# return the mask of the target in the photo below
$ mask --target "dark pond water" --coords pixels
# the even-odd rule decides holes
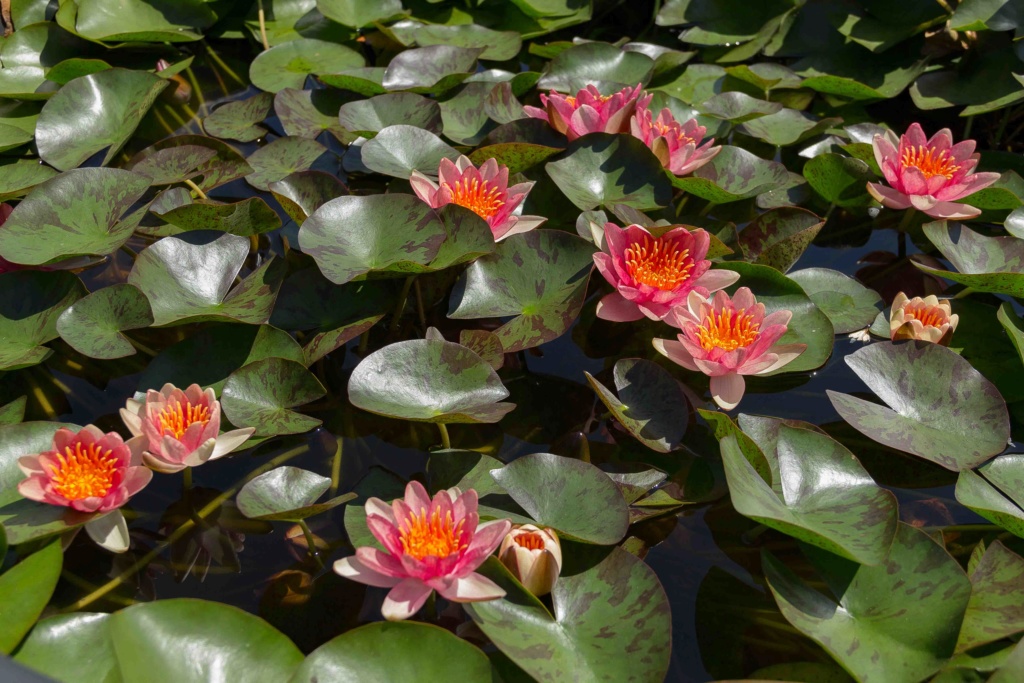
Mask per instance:
[[[606,378],[615,361],[641,352],[651,358],[650,337],[671,332],[666,326],[620,325],[595,320],[593,309],[602,285],[595,277],[583,315],[571,332],[539,349],[510,359],[500,374],[518,408],[498,425],[450,427],[454,446],[479,449],[506,461],[536,451],[578,456],[586,437],[593,462],[611,469],[641,468],[646,462],[665,470],[688,493],[701,490],[709,502],[688,505],[680,513],[644,522],[633,532],[645,543],[643,552],[672,600],[673,655],[669,681],[697,681],[746,676],[777,661],[829,661],[822,650],[792,629],[780,616],[760,574],[760,550],[766,547],[800,570],[797,543],[777,532],[764,531],[732,510],[720,476],[715,481],[717,446],[704,427],[693,420],[686,441],[689,450],[663,457],[645,453],[607,421],[584,376],[584,371]],[[330,561],[349,552],[340,508],[313,520],[313,531],[325,544],[323,569],[305,555],[302,535],[289,524],[253,522],[234,512],[230,501],[194,534],[187,535],[125,586],[87,609],[116,609],[137,600],[188,596],[224,602],[263,616],[307,651],[360,622],[378,619],[383,591],[340,579],[329,570]],[[137,548],[116,558],[81,538],[69,549],[55,603],[68,606],[136,561],[188,517],[188,505],[198,508],[221,493],[234,491],[256,466],[284,462],[328,475],[335,471],[339,491],[357,490],[366,476],[384,480],[422,476],[428,449],[439,444],[434,428],[380,418],[353,409],[345,399],[348,376],[359,360],[358,339],[314,367],[330,393],[307,412],[325,421],[321,429],[306,435],[272,440],[246,453],[197,469],[190,501],[183,498],[180,476],[160,476],[131,503]],[[825,397],[825,389],[862,394],[866,389],[842,360],[862,344],[839,336],[830,362],[814,373],[751,382],[741,412],[804,420],[823,426],[858,455],[875,478],[898,493],[903,520],[922,526],[982,522],[952,499],[953,475],[870,442],[844,425]],[[119,430],[117,411],[140,386],[141,371],[149,359],[144,355],[109,363],[84,358],[59,341],[45,364],[4,377],[0,400],[29,394],[28,419],[53,419]],[[823,266],[858,275],[890,300],[897,289],[920,288],[920,275],[896,268],[861,263],[899,248],[895,231],[874,228],[866,211],[853,216],[838,211],[795,268]],[[443,293],[451,281],[425,282],[425,297],[438,292],[436,305],[428,305],[428,321],[450,337],[458,328],[444,317]],[[124,279],[132,263],[121,254],[115,261],[95,266],[85,276],[93,285]],[[193,332],[188,326],[139,333],[138,340],[158,351]],[[238,198],[251,193],[240,181],[214,191],[213,198]],[[400,339],[423,335],[414,314],[403,319]],[[371,331],[370,350],[390,341],[385,323]],[[704,380],[665,365],[700,395]],[[457,608],[441,618],[450,627],[460,619]],[[958,550],[955,526],[945,539],[954,553]],[[280,247],[280,235],[260,245],[265,250]],[[198,131],[194,122],[179,132]]]

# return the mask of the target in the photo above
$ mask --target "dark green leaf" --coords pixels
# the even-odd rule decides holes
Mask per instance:
[[[412,93],[403,92],[383,94],[367,99],[349,102],[341,106],[338,115],[341,124],[346,130],[368,137],[390,126],[401,124],[423,129],[436,134],[441,132],[441,111],[437,101]]]
[[[259,93],[248,99],[230,102],[218,107],[203,120],[203,127],[207,134],[215,137],[246,142],[256,140],[266,134],[266,128],[260,125],[267,117],[274,103],[274,97],[268,92]]]
[[[0,426],[17,424],[23,421],[27,402],[27,396],[22,396],[0,407]],[[0,557],[4,554],[0,552]]]
[[[563,51],[552,60],[545,75],[539,81],[537,87],[543,90],[551,89],[574,94],[591,83],[597,85],[604,95],[609,95],[625,86],[632,87],[648,81],[653,73],[654,61],[648,56],[638,52],[624,51],[610,44],[598,42],[586,42]]]
[[[808,268],[789,273],[788,277],[799,284],[811,300],[831,320],[836,334],[846,334],[869,326],[875,318],[882,300],[876,292],[838,271],[825,268]]]
[[[435,45],[402,51],[393,58],[383,74],[382,85],[387,91],[408,90],[417,93],[439,95],[454,87],[466,79],[474,70],[477,58],[483,52],[482,48],[466,48],[443,45]]]
[[[39,621],[25,638],[14,657],[16,661],[62,683],[123,683],[109,632],[110,614],[79,612],[48,617]]]
[[[813,189],[826,201],[839,206],[866,206],[871,201],[866,189],[866,183],[873,178],[868,165],[862,160],[831,153],[825,153],[814,157],[805,164],[803,174]]]
[[[363,57],[357,52],[345,46],[336,43],[308,38],[298,38],[275,46],[258,54],[250,66],[249,75],[254,85],[265,91],[275,93],[287,88],[303,89],[307,76],[311,74],[334,73],[364,66]]]
[[[738,242],[747,260],[774,268],[782,272],[788,271],[798,260],[824,225],[824,220],[808,210],[795,207],[784,207],[770,210],[760,215],[740,232]]]
[[[974,570],[970,572],[972,591],[957,643],[957,650],[962,652],[981,645],[1014,635],[1024,630],[1024,596],[1019,589],[1024,578],[1024,559],[1006,548],[1002,543],[996,539],[987,549]]]
[[[355,493],[344,494],[318,504],[315,502],[331,487],[331,479],[297,467],[281,466],[262,474],[247,482],[237,495],[236,502],[240,511],[247,517],[254,519],[296,522],[329,510],[356,497]]]
[[[237,427],[254,427],[256,436],[273,436],[306,432],[320,425],[321,420],[294,412],[291,408],[309,403],[324,396],[326,391],[317,379],[301,363],[283,358],[269,357],[248,364],[231,373],[223,387],[221,401],[225,416]]]
[[[1024,454],[1008,454],[998,457],[979,468],[978,473],[966,469],[960,472],[955,491],[957,501],[973,510],[983,517],[1001,526],[1019,537],[1024,538],[1024,497],[1021,493],[1024,489]]]
[[[0,275],[0,368],[9,370],[36,364],[49,355],[50,350],[40,345],[58,337],[57,321],[61,313],[85,294],[85,288],[78,278],[66,272],[17,271]]]
[[[408,125],[392,125],[380,131],[373,139],[366,142],[361,148],[361,160],[372,171],[407,179],[414,170],[436,178],[441,159],[446,158],[454,161],[460,156],[457,151],[428,130]]]
[[[5,596],[0,606],[0,653],[10,654],[39,617],[49,600],[55,588],[61,571],[63,556],[59,542],[52,542],[0,575],[0,592]]]
[[[123,335],[123,331],[147,327],[153,324],[154,318],[148,301],[144,294],[133,285],[120,283],[97,290],[74,303],[61,314],[57,321],[57,331],[66,342],[81,353],[92,358],[111,359],[132,355],[136,352],[130,340]]]

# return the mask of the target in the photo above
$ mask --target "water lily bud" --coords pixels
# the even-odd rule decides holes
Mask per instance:
[[[561,547],[557,536],[553,529],[542,529],[530,524],[516,526],[506,536],[499,549],[499,559],[530,592],[539,597],[550,593],[560,573],[562,562]]]
[[[935,295],[930,295],[924,298],[916,297],[910,299],[901,291],[893,301],[890,319],[890,333],[893,341],[908,339],[927,341],[947,346],[958,323],[958,316],[951,313],[951,304],[948,300],[939,301]]]

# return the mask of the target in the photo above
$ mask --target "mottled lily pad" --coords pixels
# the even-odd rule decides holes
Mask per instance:
[[[317,379],[300,363],[282,358],[270,357],[255,361],[238,369],[229,376],[224,385],[221,397],[222,407],[227,418],[237,427],[254,427],[256,436],[273,436],[306,432],[320,425],[320,420],[291,410],[291,408],[309,403],[325,395],[326,391]]]
[[[934,221],[924,226],[925,233],[942,254],[959,272],[937,269],[914,260],[914,265],[925,272],[958,282],[978,291],[1024,297],[1024,241],[1013,237],[986,237],[960,224],[943,221]]]
[[[784,207],[770,210],[761,214],[740,232],[738,242],[746,259],[755,263],[769,266],[785,273],[796,263],[824,225],[824,220],[810,211],[795,207]]]
[[[203,127],[208,134],[215,137],[248,142],[256,140],[266,134],[266,128],[260,125],[267,117],[274,103],[274,97],[269,93],[264,92],[247,99],[227,103],[219,107],[203,120]]]
[[[85,294],[85,289],[80,280],[69,272],[18,271],[0,274],[0,369],[11,370],[39,363],[49,355],[50,350],[42,345],[58,336],[57,322],[61,313]]]
[[[309,170],[327,149],[317,141],[299,137],[280,138],[252,153],[246,160],[253,170],[245,179],[255,188],[267,191],[270,183],[280,181],[294,173]]]
[[[615,46],[600,42],[588,42],[573,46],[557,55],[550,63],[547,71],[536,86],[543,90],[552,89],[557,91],[573,93],[591,84],[597,84],[604,94],[609,95],[625,86],[632,87],[650,80],[654,69],[654,61],[648,56],[639,52],[622,50]]]
[[[363,100],[352,101],[341,106],[338,115],[341,124],[346,130],[368,137],[390,126],[401,124],[426,130],[436,134],[441,132],[441,109],[436,101],[414,93],[403,92],[383,94]]]
[[[957,651],[965,651],[1024,631],[1024,596],[1019,589],[1024,577],[1024,559],[1007,548],[997,539],[986,550],[973,570],[969,572],[972,590],[957,643]]]
[[[979,468],[977,472],[966,469],[960,472],[955,491],[957,501],[1019,537],[1024,539],[1024,454],[1013,453],[1000,456]]]
[[[439,95],[456,86],[472,74],[478,56],[483,52],[483,48],[465,48],[446,45],[434,45],[402,51],[391,60],[383,74],[382,85],[388,91],[406,90],[417,93]]]
[[[696,170],[691,176],[684,177],[670,176],[674,186],[716,204],[727,203],[749,198],[786,185],[789,179],[787,169],[781,164],[763,159],[741,148],[725,145],[712,161]]]
[[[155,321],[148,301],[143,293],[133,285],[120,283],[99,289],[74,303],[61,314],[57,321],[57,331],[66,342],[81,353],[93,358],[110,359],[125,357],[135,353],[135,347],[121,332],[150,326]]]
[[[829,319],[832,323],[836,334],[846,334],[869,326],[877,315],[882,299],[876,292],[838,271],[825,268],[809,268],[788,273],[788,277],[799,284],[808,296]]]

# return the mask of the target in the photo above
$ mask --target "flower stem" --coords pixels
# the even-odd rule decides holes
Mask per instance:
[[[316,539],[308,525],[304,519],[299,519],[298,523],[304,535],[307,545],[308,552],[311,557],[316,560],[317,563],[322,569],[324,565],[316,545]]]
[[[264,50],[269,50],[270,46],[269,45],[266,29],[266,19],[263,4],[263,0],[258,0],[258,17],[261,41]]]
[[[130,577],[143,569],[165,550],[195,527],[194,519],[189,519],[168,536],[148,553],[105,584],[58,612],[63,613],[79,611],[116,589]],[[304,444],[285,452],[257,468],[235,485],[213,499],[195,515],[200,519],[204,519],[210,515],[228,500],[232,498],[243,485],[252,479],[308,451],[308,444]]]
[[[415,275],[410,275],[405,280],[399,298],[398,304],[395,309],[389,329],[389,333],[393,333],[398,329],[398,325],[402,314],[405,308],[409,293],[415,279]]]
[[[329,495],[334,496],[338,491],[340,484],[340,478],[342,461],[343,445],[343,438],[338,436],[336,450],[332,460],[331,479],[331,484],[329,490]]]
[[[183,182],[187,185],[194,191],[197,193],[200,199],[207,200],[208,198],[202,189],[190,179],[184,179]]]
[[[192,472],[191,467],[185,467],[182,472],[183,478],[183,489],[187,491],[192,488],[193,484],[192,477]]]
[[[589,440],[586,433],[581,433],[580,450],[580,460],[587,463],[591,463],[591,458],[589,444]]]
[[[437,424],[441,437],[443,449],[451,449],[451,444],[448,432],[445,424],[439,422],[435,424]]]
[[[420,282],[417,278],[414,282],[414,286],[417,309],[418,316],[421,328],[425,330],[427,326],[423,297]]]

